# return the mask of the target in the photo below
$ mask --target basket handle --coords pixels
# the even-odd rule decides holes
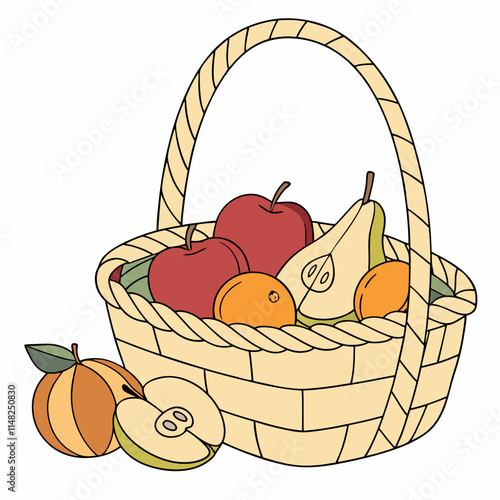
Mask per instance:
[[[391,133],[401,171],[406,202],[409,236],[410,288],[408,309],[404,340],[390,398],[373,444],[374,449],[399,445],[409,415],[422,364],[426,339],[431,265],[430,231],[426,196],[415,146],[402,110],[388,83],[373,62],[348,38],[328,27],[314,22],[295,19],[279,19],[257,23],[234,34],[221,43],[206,59],[190,84],[178,113],[168,147],[162,181],[157,226],[161,229],[182,224],[183,205],[188,173],[194,147],[204,115],[215,91],[227,72],[240,57],[255,46],[270,40],[287,38],[308,40],[325,46],[340,55],[352,65],[371,89],[384,115]]]

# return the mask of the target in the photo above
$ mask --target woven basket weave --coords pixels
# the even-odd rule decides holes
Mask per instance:
[[[445,405],[460,353],[466,316],[475,310],[476,292],[469,278],[451,263],[431,253],[429,224],[426,197],[415,147],[401,108],[389,85],[376,67],[356,45],[336,31],[316,23],[292,19],[282,19],[259,23],[237,32],[222,43],[209,55],[192,81],[179,111],[169,145],[162,183],[157,230],[122,244],[103,257],[97,272],[97,287],[106,302],[112,327],[124,365],[143,383],[160,376],[177,376],[194,382],[210,394],[221,411],[226,429],[224,443],[249,453],[281,463],[306,466],[331,464],[378,454],[406,444],[423,435],[436,423]],[[265,41],[284,38],[304,39],[323,45],[348,60],[369,86],[378,102],[391,132],[403,178],[409,226],[409,244],[385,236],[384,245],[386,257],[410,262],[410,293],[407,313],[395,312],[383,318],[369,318],[359,322],[346,321],[335,325],[316,325],[311,328],[297,326],[253,328],[245,325],[227,325],[214,319],[201,319],[187,312],[175,312],[165,305],[147,301],[139,295],[129,294],[121,284],[110,280],[111,274],[118,266],[184,243],[186,228],[182,223],[183,204],[188,172],[195,143],[204,114],[216,89],[229,69],[247,51]],[[431,271],[453,288],[454,297],[440,297],[429,305]],[[202,240],[213,235],[214,222],[197,224],[192,240]],[[314,239],[318,238],[333,226],[314,222]]]

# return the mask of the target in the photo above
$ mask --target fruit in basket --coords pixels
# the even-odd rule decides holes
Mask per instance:
[[[46,373],[39,383],[34,393],[32,409],[36,427],[47,443],[57,450],[68,455],[82,457],[100,456],[112,452],[119,446],[113,431],[113,417],[117,404],[124,399],[143,394],[141,385],[131,373],[114,362],[102,359],[87,359],[80,361],[77,352],[77,344],[72,344],[72,351],[56,345],[48,344],[26,345],[28,354],[37,367]]]
[[[224,425],[219,409],[209,395],[196,385],[183,379],[174,377],[161,377],[150,381],[144,385],[144,396],[125,400],[117,406],[114,421],[115,432],[122,449],[135,460],[151,467],[169,470],[179,470],[195,468],[207,462],[213,457],[223,441],[225,432]]]
[[[437,299],[444,296],[455,296],[453,291],[448,284],[435,275],[431,273],[430,288],[430,293],[429,302],[432,303]]]
[[[354,300],[355,312],[359,320],[369,317],[383,317],[390,312],[399,311],[406,311],[408,304],[409,280],[409,267],[408,263],[400,261],[389,261],[380,264],[369,270],[360,281],[356,289]]]
[[[249,271],[247,260],[241,249],[231,241],[220,238],[209,238],[202,241],[191,242],[195,224],[187,227],[185,246],[166,248],[154,258],[149,269],[149,284],[152,296],[155,301],[165,304],[176,311],[186,311],[194,314],[201,318],[213,318],[213,301],[220,287],[229,279],[236,275]]]
[[[385,261],[383,246],[383,235],[385,223],[385,215],[380,205],[370,199],[374,176],[373,172],[368,172],[364,195],[362,199],[356,202],[333,227],[322,236],[296,254],[283,266],[277,277],[291,292],[297,306],[297,324],[309,326],[319,323],[332,325],[343,320],[357,320],[354,308],[354,296],[358,283],[368,270]]]
[[[354,303],[356,315],[361,320],[368,317],[383,317],[393,311],[406,311],[408,306],[409,284],[410,268],[408,263],[401,261],[389,261],[378,265],[367,272],[360,281],[355,292]],[[453,292],[449,286],[432,273],[430,283],[430,303],[442,296],[452,296]]]
[[[119,267],[120,273],[118,281],[122,284],[129,294],[136,294],[141,296],[152,303],[153,300],[148,279],[150,267],[155,255],[149,255]],[[113,274],[117,274],[116,270]]]
[[[245,254],[248,260],[250,271],[264,273],[275,276],[284,263],[294,254],[313,241],[313,230],[311,218],[306,210],[300,204],[288,202],[277,202],[280,196],[290,186],[290,182],[284,182],[278,189],[271,201],[259,195],[249,194],[238,197],[229,202],[222,210],[217,219],[214,231],[214,236],[229,239],[239,246]]]
[[[264,273],[250,272],[234,277],[224,284],[219,291],[214,302],[214,317],[228,324],[241,323],[255,327],[262,326],[270,326],[279,328],[285,325],[295,324],[296,316],[295,303],[288,289],[277,279]]]
[[[120,282],[121,274],[123,269],[123,265],[121,265],[117,268],[116,268],[110,276],[110,281]]]

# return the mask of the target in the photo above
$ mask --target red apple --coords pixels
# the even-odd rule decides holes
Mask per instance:
[[[121,274],[123,267],[123,265],[121,265],[117,268],[116,268],[110,276],[110,280],[113,281],[120,282]]]
[[[151,293],[155,301],[165,304],[177,311],[181,310],[190,312],[201,318],[213,318],[213,302],[218,291],[227,280],[239,274],[249,271],[247,260],[241,249],[233,242],[220,238],[210,238],[197,242],[191,242],[191,237],[196,225],[191,225],[187,229],[185,246],[167,248],[161,252],[153,259],[149,272],[149,282]]]
[[[311,218],[306,210],[299,204],[288,202],[276,202],[284,190],[290,186],[290,182],[284,182],[278,189],[272,201],[258,195],[250,194],[235,198],[224,207],[217,218],[214,234],[215,237],[225,238],[234,242],[243,250],[249,263],[250,271],[264,273],[275,276],[288,259],[305,246],[313,241],[313,230]]]

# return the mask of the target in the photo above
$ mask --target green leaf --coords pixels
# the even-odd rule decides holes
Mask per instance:
[[[151,255],[124,265],[121,274],[120,282],[129,293],[134,293],[140,295],[150,302],[154,301],[150,290],[148,277],[149,271],[152,261],[156,255]]]
[[[56,373],[61,372],[69,368],[75,364],[76,360],[73,354],[69,349],[53,344],[35,344],[33,345],[25,345],[28,354],[37,368],[46,373]]]
[[[151,293],[149,285],[148,277],[147,276],[138,280],[126,288],[128,292],[140,295],[150,302],[153,302],[154,300]]]
[[[431,303],[438,298],[445,296],[453,296],[454,294],[453,290],[442,280],[433,274],[431,276],[431,280],[430,301]]]
[[[123,266],[121,276],[122,278],[128,273],[135,270],[136,268],[136,272],[142,273],[145,271],[147,272],[152,261],[156,256],[156,254],[152,255],[149,255],[140,259],[134,261],[129,263],[125,263]],[[144,264],[143,270],[139,267]]]

